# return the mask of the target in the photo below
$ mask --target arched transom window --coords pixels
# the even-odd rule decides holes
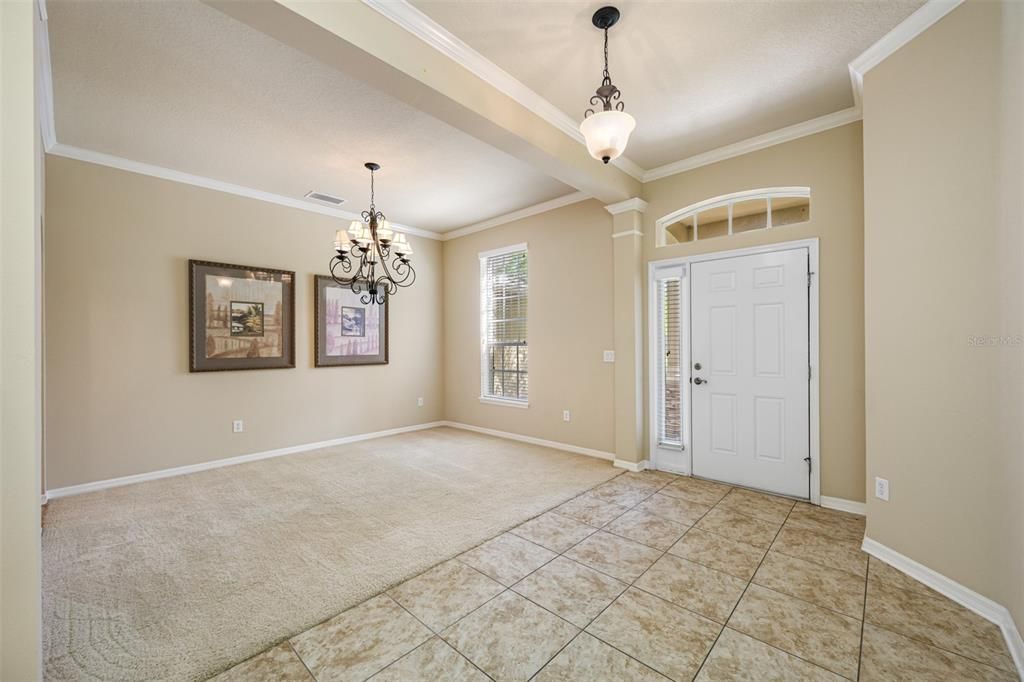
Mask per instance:
[[[692,204],[660,218],[656,223],[657,246],[662,246],[728,236],[754,230],[767,229],[809,221],[810,215],[810,187],[777,187],[743,191],[711,198]]]

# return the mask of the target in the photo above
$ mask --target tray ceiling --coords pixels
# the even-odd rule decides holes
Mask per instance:
[[[199,2],[86,2],[50,0],[48,7],[56,133],[60,143],[298,199],[313,190],[346,198],[343,210],[364,211],[368,200],[368,177],[362,162],[373,160],[383,165],[377,181],[377,204],[392,220],[419,228],[443,232],[571,193],[573,189],[535,170],[524,163],[372,87],[351,74],[339,72]]]
[[[615,84],[621,88],[627,109],[638,121],[625,156],[648,169],[854,106],[847,64],[922,5],[921,0],[888,0],[884,2],[808,1],[776,2],[728,2],[716,1],[640,2],[625,0],[616,3],[623,17],[610,32],[610,70]],[[602,36],[591,24],[591,15],[604,2],[541,2],[414,0],[413,4],[432,19],[573,118],[579,120],[594,89],[600,84]]]

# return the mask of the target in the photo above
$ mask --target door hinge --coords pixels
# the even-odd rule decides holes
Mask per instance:
[[[807,275],[807,287],[810,288],[812,283],[812,276],[817,273],[812,272],[808,272]]]
[[[804,458],[804,461],[806,461],[808,466],[808,472],[810,473],[812,468],[812,464],[811,457],[809,456]]]
[[[812,378],[812,369],[811,365],[808,365],[808,380],[810,381]]]

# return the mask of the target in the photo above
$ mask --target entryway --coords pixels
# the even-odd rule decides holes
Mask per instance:
[[[807,240],[651,263],[650,275],[651,435],[650,459],[652,467],[818,502],[817,447],[817,240]]]

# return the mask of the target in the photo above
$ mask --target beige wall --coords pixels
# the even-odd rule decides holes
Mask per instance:
[[[644,217],[645,262],[662,259],[815,237],[819,238],[821,495],[856,501],[865,500],[864,457],[863,177],[861,124],[855,123],[645,184],[644,197],[649,204]],[[807,186],[811,188],[811,220],[807,223],[697,242],[655,248],[655,220],[665,215],[703,199],[739,191],[774,186]]]
[[[58,157],[47,157],[46,292],[46,449],[48,489],[437,420],[442,417],[441,243],[413,237],[419,279],[413,288],[400,291],[391,302],[390,365],[382,366],[312,368],[312,275],[326,273],[337,218]],[[296,271],[296,369],[188,373],[188,298],[187,259],[191,258],[285,269]],[[233,419],[245,420],[245,433],[231,433]],[[416,407],[419,396],[425,397],[425,407]]]
[[[1024,344],[974,346],[972,337],[1022,336],[1022,276],[1021,146],[1022,12],[1016,3],[966,2],[866,75],[865,106],[867,476],[890,480],[890,502],[869,498],[867,536],[1009,607],[1019,624],[1024,624],[1024,514],[1022,510],[1022,397]]]
[[[474,234],[444,242],[445,390],[446,419],[609,452],[614,451],[613,404],[614,365],[602,361],[602,350],[613,350],[612,293],[612,218],[598,201],[589,200]],[[479,252],[526,241],[529,251],[529,298],[528,327],[530,396],[528,409],[480,403]],[[562,419],[562,410],[570,409],[573,421],[565,423]]]
[[[39,288],[39,187],[37,169],[38,128],[35,120],[33,78],[33,5],[26,1],[0,3],[0,196],[0,680],[31,680],[41,678],[40,629],[39,383],[39,323],[36,313]]]

